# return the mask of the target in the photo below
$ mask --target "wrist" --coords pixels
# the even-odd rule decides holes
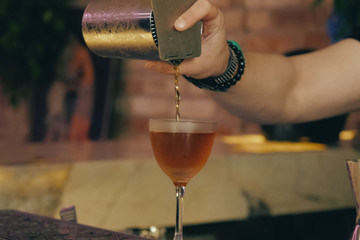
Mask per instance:
[[[241,78],[244,72],[245,66],[245,60],[242,51],[240,47],[236,42],[232,41],[228,41],[228,47],[230,54],[228,64],[226,70],[220,75],[215,77],[211,77],[203,79],[197,79],[186,76],[184,76],[187,80],[196,86],[200,88],[215,91],[221,91],[225,92],[231,87],[235,85]]]
[[[226,45],[222,51],[227,53],[223,55],[225,56],[219,56],[216,60],[218,66],[215,67],[217,68],[212,69],[215,71],[208,77],[217,77],[223,75],[227,71],[232,60],[232,52],[230,49],[228,44],[226,44]]]

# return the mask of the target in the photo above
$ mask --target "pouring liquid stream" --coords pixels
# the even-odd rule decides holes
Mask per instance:
[[[175,72],[174,76],[175,90],[175,98],[176,116],[176,121],[179,121],[180,119],[180,98],[179,81],[179,68],[176,64],[174,67]]]
[[[184,60],[181,59],[179,60],[172,60],[170,61],[171,63],[174,67],[174,74],[175,92],[175,98],[176,116],[176,121],[180,121],[180,96],[179,83],[180,71],[179,67],[180,63]]]

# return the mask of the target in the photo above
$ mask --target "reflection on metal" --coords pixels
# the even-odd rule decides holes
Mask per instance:
[[[158,60],[159,58],[157,47],[154,41],[150,24],[152,12],[150,0],[123,1],[115,0],[93,0],[86,8],[83,15],[82,24],[83,37],[88,47],[96,54],[103,57],[116,58],[126,58],[143,59]]]
[[[298,142],[276,141],[269,141],[262,135],[255,134],[257,135],[249,135],[229,136],[225,136],[222,138],[222,142],[228,144],[232,145],[233,150],[237,152],[263,153],[280,152],[294,152],[317,151],[322,151],[326,150],[326,145],[324,144],[308,142]]]
[[[190,28],[185,31],[180,32],[175,29],[174,24],[177,18],[194,4],[197,0],[152,0],[152,7],[154,15],[155,24],[158,43],[160,59],[172,62],[173,65],[177,65],[182,62],[173,60],[181,60],[200,56],[201,52],[201,23],[200,21],[196,23]]]
[[[111,58],[128,58],[135,59],[162,60],[177,63],[181,62],[184,58],[191,58],[200,56],[201,52],[201,22],[197,22],[190,28],[185,31],[176,31],[174,26],[175,20],[193,4],[196,0],[107,0],[94,0],[89,3],[84,12],[82,22],[82,30],[84,39],[89,49],[99,56]]]
[[[165,240],[166,238],[166,228],[164,227],[159,227],[151,226],[148,228],[132,228],[126,229],[126,232],[131,234],[139,236],[149,238],[147,239]]]

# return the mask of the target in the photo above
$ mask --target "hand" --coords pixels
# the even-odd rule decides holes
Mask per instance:
[[[203,20],[202,48],[202,52],[200,57],[185,60],[180,65],[180,73],[198,79],[221,75],[227,69],[229,58],[229,52],[225,34],[224,19],[222,12],[208,0],[198,0],[197,2],[176,20],[175,25],[176,30],[181,31],[185,31],[198,21]],[[147,69],[167,74],[174,74],[173,66],[163,61],[147,61],[145,65]]]

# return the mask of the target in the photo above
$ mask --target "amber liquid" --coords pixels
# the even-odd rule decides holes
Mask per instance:
[[[154,154],[157,161],[160,167],[176,186],[186,186],[190,179],[202,169],[206,162],[210,154],[214,140],[215,133],[188,133],[156,132],[150,131],[150,137]]]

